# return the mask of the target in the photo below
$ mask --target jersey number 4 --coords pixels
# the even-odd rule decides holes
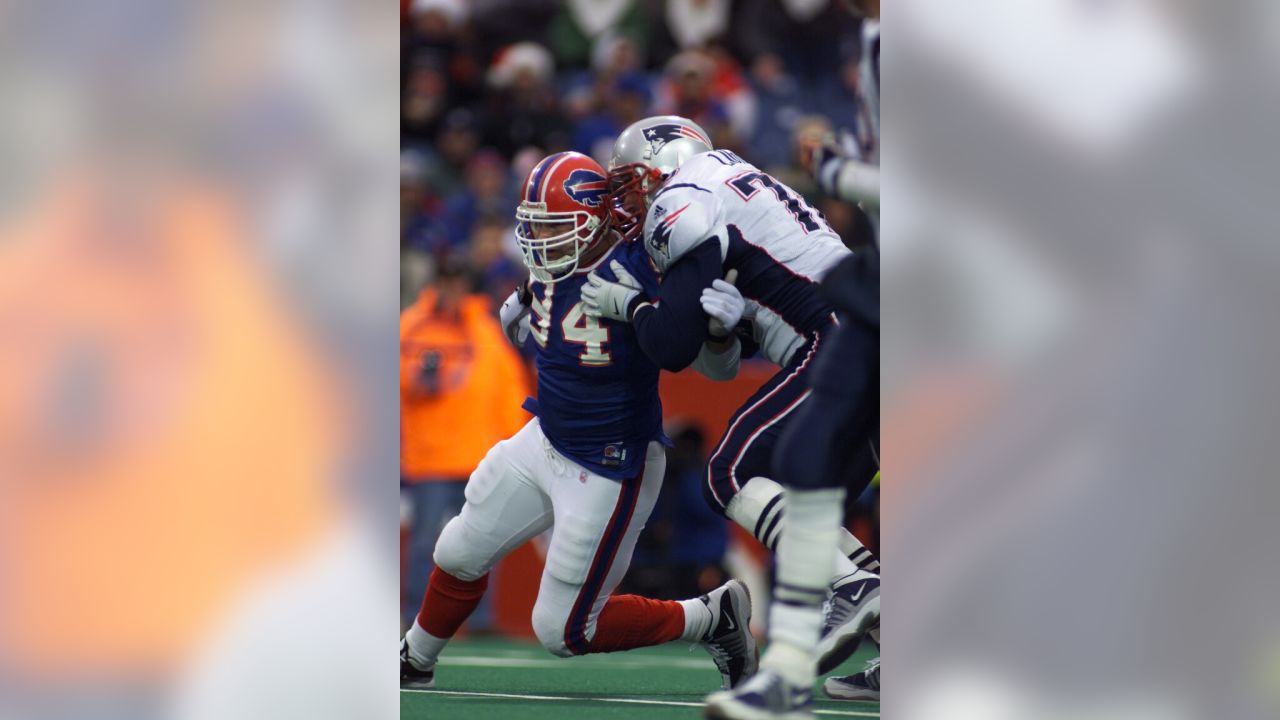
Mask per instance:
[[[585,313],[583,304],[580,300],[568,310],[561,324],[562,336],[566,342],[584,345],[579,357],[579,363],[585,366],[597,367],[610,365],[612,361],[611,355],[603,350],[603,345],[609,341],[609,329],[601,324],[600,320]],[[551,302],[554,285],[547,285],[545,297],[540,300],[535,294],[531,309],[534,317],[531,323],[531,333],[538,344],[545,348],[549,340]]]
[[[731,178],[725,182],[736,191],[744,201],[748,201],[762,188],[769,188],[780,202],[784,203],[787,209],[802,227],[806,234],[819,229],[819,224],[805,202],[769,175],[761,172],[751,171]]]

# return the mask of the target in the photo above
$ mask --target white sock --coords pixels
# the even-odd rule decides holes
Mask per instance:
[[[760,667],[778,673],[789,683],[795,686],[808,687],[812,685],[816,676],[816,659],[812,652],[807,652],[784,641],[774,640],[760,659]]]
[[[766,477],[754,477],[743,485],[726,506],[726,515],[750,533],[770,550],[776,547],[781,527],[781,522],[786,504],[784,489],[780,484]]]
[[[853,574],[859,570],[858,566],[847,556],[842,552],[838,550],[834,553],[835,560],[834,563],[834,572],[830,580],[833,582],[849,575]]]
[[[868,579],[869,578],[879,578],[878,574],[859,568],[855,568],[854,572],[836,578],[833,584],[843,584],[847,581]]]
[[[811,654],[817,644],[822,618],[821,609],[833,571],[834,554],[829,551],[836,543],[843,512],[844,488],[815,490],[790,490],[788,502],[788,522],[779,541],[774,601],[770,614],[770,638],[775,641],[782,641]]]
[[[878,574],[880,570],[880,563],[870,551],[850,532],[844,529],[839,538],[839,549],[842,555],[847,557],[860,568]]]
[[[423,629],[416,620],[406,634],[406,638],[410,658],[415,666],[423,670],[429,670],[437,663],[440,653],[450,640],[446,638],[437,638]]]
[[[776,553],[780,538],[789,520],[789,512],[784,512],[788,506],[788,492],[777,482],[765,477],[756,477],[749,480],[730,501],[726,508],[726,515],[749,532],[768,548]],[[834,567],[830,582],[856,572],[859,565],[850,559],[850,555],[869,558],[870,554],[855,537],[841,526],[832,545],[837,548],[834,552]]]
[[[701,640],[710,630],[715,618],[713,613],[709,606],[697,598],[679,601],[684,611],[685,627],[680,639],[685,641],[696,642]]]

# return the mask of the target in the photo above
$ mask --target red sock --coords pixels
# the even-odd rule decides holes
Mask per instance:
[[[417,619],[418,624],[431,635],[440,638],[451,638],[479,604],[487,586],[488,574],[472,581],[464,581],[450,575],[436,567],[431,574]]]
[[[588,653],[612,652],[656,645],[676,640],[683,634],[685,624],[683,607],[676,601],[656,600],[633,595],[616,595],[610,597],[597,619],[595,634],[588,647]]]

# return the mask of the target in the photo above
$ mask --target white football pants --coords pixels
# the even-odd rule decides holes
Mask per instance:
[[[544,646],[556,656],[583,654],[594,634],[597,616],[627,570],[638,537],[656,501],[665,471],[665,448],[656,441],[649,444],[640,477],[619,482],[592,473],[555,450],[544,436],[536,417],[511,438],[494,445],[475,470],[466,485],[464,508],[443,529],[432,558],[438,567],[461,580],[474,580],[484,575],[505,555],[548,528],[554,528],[532,618],[534,631]]]

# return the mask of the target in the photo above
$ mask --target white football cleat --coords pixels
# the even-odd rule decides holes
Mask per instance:
[[[714,720],[813,720],[816,716],[813,711],[813,695],[810,687],[793,686],[775,671],[766,669],[757,673],[736,689],[714,693],[707,698],[705,717]]]
[[[817,673],[822,674],[829,673],[850,657],[856,650],[862,637],[880,621],[880,577],[862,570],[837,580],[833,587],[817,649],[819,659]]]
[[[410,659],[407,641],[402,638],[400,648],[400,687],[410,689],[431,689],[434,685],[434,667],[426,670],[420,668]]]
[[[750,630],[751,606],[749,591],[742,581],[734,579],[698,598],[712,611],[713,621],[709,630],[699,642],[713,658],[722,676],[721,690],[727,690],[736,686],[756,672],[758,665],[758,650],[755,639]]]
[[[880,702],[880,657],[869,662],[864,671],[849,676],[828,678],[824,683],[823,688],[826,695],[834,699],[873,702]]]

